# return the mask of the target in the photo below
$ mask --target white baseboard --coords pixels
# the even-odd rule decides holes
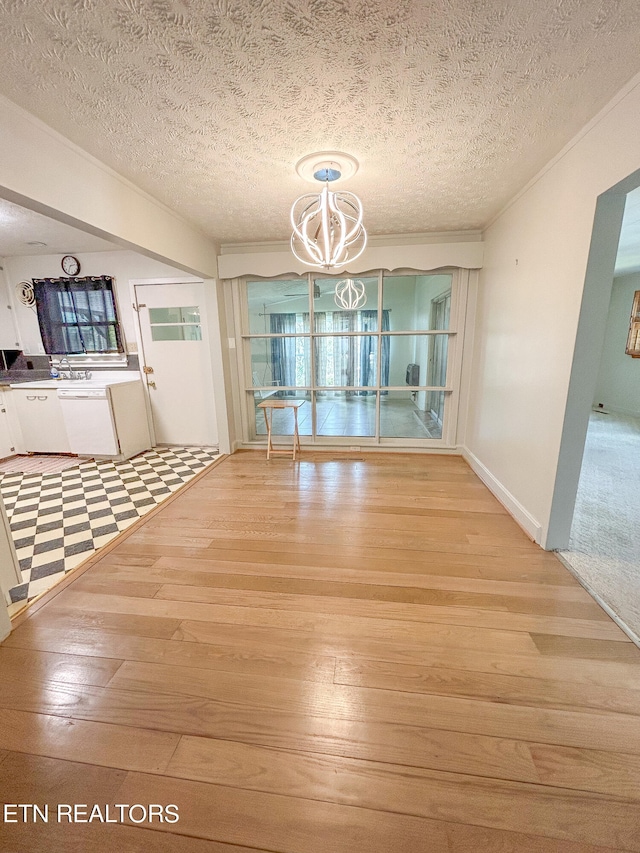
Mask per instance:
[[[533,541],[540,545],[542,538],[542,526],[525,508],[467,447],[461,447],[463,457],[478,476]]]
[[[406,445],[400,446],[366,444],[356,445],[358,437],[349,438],[353,443],[348,445],[344,444],[305,444],[305,439],[310,436],[301,436],[301,454],[306,451],[313,452],[347,453],[351,452],[366,453],[395,453],[423,455],[433,455],[462,456],[462,449],[456,445],[441,447],[426,447]],[[253,450],[266,451],[266,435],[262,441],[235,442],[231,452],[238,450]],[[356,446],[358,451],[353,451]]]
[[[624,409],[613,406],[605,406],[606,412],[596,407],[592,408],[594,412],[600,412],[608,414],[613,413],[635,418],[640,418],[640,412],[636,411],[637,410]]]

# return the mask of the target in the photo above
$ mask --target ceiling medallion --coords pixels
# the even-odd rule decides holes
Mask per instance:
[[[293,231],[291,238],[291,249],[295,257],[306,265],[329,270],[355,260],[363,252],[366,245],[367,235],[362,222],[363,215],[361,202],[355,194],[345,191],[331,191],[329,185],[344,176],[349,178],[357,169],[357,161],[352,157],[335,152],[325,152],[305,157],[295,167],[302,177],[325,183],[320,193],[308,193],[299,197],[294,203],[291,210],[291,220]]]

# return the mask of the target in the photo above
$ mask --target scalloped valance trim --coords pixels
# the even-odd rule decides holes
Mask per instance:
[[[482,267],[484,246],[483,242],[450,242],[367,247],[365,251],[353,264],[331,271],[331,275],[358,274],[379,268],[390,272],[401,269],[412,269],[425,272],[443,268],[477,269]],[[263,252],[244,252],[223,254],[218,257],[219,277],[229,279],[249,275],[264,277],[273,277],[291,274],[298,275],[305,274],[313,269],[298,262],[290,251],[267,251]]]

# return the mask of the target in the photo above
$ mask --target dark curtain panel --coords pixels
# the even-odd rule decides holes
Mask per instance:
[[[124,351],[116,312],[112,278],[107,276],[76,279],[51,279],[33,280],[37,314],[45,352],[49,354],[70,354],[120,352]]]
[[[381,345],[382,349],[381,356],[381,386],[389,385],[390,359],[390,337],[386,335],[381,337]],[[390,327],[390,310],[386,309],[382,311],[382,327],[381,331],[389,331]],[[388,394],[388,391],[383,391],[382,394]]]
[[[44,348],[47,354],[75,354],[85,352],[75,321],[75,314],[70,294],[68,290],[56,280],[34,280],[34,290],[38,320]]]
[[[296,386],[296,367],[295,338],[274,338],[270,340],[271,346],[271,368],[273,384],[279,386]],[[292,313],[278,313],[270,315],[270,332],[276,334],[291,334],[296,332],[296,315]],[[295,391],[281,392],[288,396],[295,396]]]
[[[360,350],[360,363],[359,380],[356,384],[367,386],[371,386],[376,384],[376,375],[375,348],[374,341],[378,339],[371,336],[366,336],[362,338],[351,339],[359,344]],[[377,324],[377,310],[364,310],[360,312],[360,319],[361,327],[362,331],[376,330]],[[367,396],[374,392],[361,391],[356,393],[362,396]]]
[[[356,386],[376,386],[376,365],[377,335],[340,336],[343,331],[377,332],[377,310],[364,311],[320,312],[315,313],[316,331],[323,332],[327,330],[327,317],[330,318],[333,337],[315,339],[316,357],[316,378],[319,385]],[[281,338],[270,339],[272,381],[279,386],[296,386],[296,375],[295,338]],[[294,334],[296,330],[296,315],[292,313],[270,314],[270,333],[279,335]],[[382,336],[381,384],[388,384],[389,378],[390,344],[389,336]],[[382,310],[382,332],[390,329],[390,310]],[[366,396],[376,392],[366,391],[344,391],[345,396]],[[281,393],[295,396],[295,391]]]

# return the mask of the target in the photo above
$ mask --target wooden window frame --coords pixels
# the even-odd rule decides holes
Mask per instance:
[[[317,433],[314,414],[311,435],[304,438],[311,446],[322,447],[332,445],[336,446],[449,448],[457,448],[458,411],[462,385],[462,357],[469,285],[469,270],[448,267],[428,271],[397,269],[392,273],[378,269],[362,274],[368,278],[378,277],[378,323],[376,332],[333,332],[327,333],[314,331],[313,299],[315,279],[321,277],[335,280],[339,277],[313,272],[298,275],[270,277],[248,276],[233,280],[233,291],[236,338],[242,342],[237,351],[238,406],[242,420],[242,444],[249,447],[263,443],[263,437],[255,435],[253,421],[256,394],[262,392],[274,392],[273,386],[255,385],[250,352],[250,340],[261,338],[302,337],[313,341],[323,337],[344,336],[372,336],[380,340],[384,337],[397,338],[405,336],[447,336],[449,341],[447,363],[447,383],[445,387],[428,385],[410,386],[411,391],[444,393],[443,429],[441,438],[418,438],[380,435],[380,401],[382,392],[407,391],[408,385],[383,385],[380,381],[381,358],[377,360],[377,380],[374,386],[320,386],[315,383],[314,347],[311,345],[311,380],[308,386],[280,386],[278,390],[314,394],[327,391],[368,391],[376,394],[376,429],[374,435],[345,437],[324,435]],[[452,297],[449,329],[415,329],[388,331],[381,329],[381,318],[384,307],[384,280],[389,277],[409,275],[440,275],[451,275]],[[284,281],[289,279],[297,281],[306,280],[305,294],[309,301],[309,331],[288,333],[250,332],[246,283],[271,280]]]
[[[634,358],[640,358],[640,290],[635,291],[633,305],[630,318],[629,331],[625,353]]]

